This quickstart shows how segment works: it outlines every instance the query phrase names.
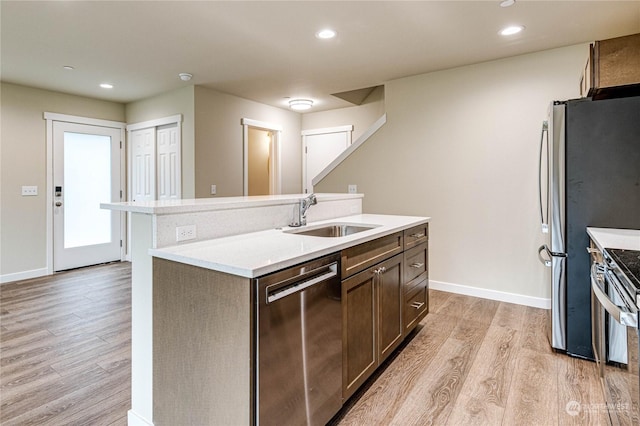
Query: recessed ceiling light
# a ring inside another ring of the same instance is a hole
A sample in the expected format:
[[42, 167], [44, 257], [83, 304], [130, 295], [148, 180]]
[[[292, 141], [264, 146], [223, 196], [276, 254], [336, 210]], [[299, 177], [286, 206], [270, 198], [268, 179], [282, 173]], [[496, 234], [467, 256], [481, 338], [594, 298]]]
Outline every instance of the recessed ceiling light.
[[188, 73], [181, 73], [180, 72], [179, 77], [182, 81], [190, 81], [192, 78], [193, 77], [192, 74]]
[[114, 86], [112, 84], [106, 83], [101, 83], [100, 86], [101, 88], [108, 89], [112, 89]]
[[499, 32], [500, 35], [507, 36], [516, 34], [524, 30], [524, 26], [518, 25], [514, 25], [516, 26], [510, 26], [503, 29]]
[[321, 30], [316, 33], [316, 37], [320, 39], [330, 39], [335, 37], [337, 33], [334, 30], [330, 29], [325, 29]]
[[515, 4], [515, 0], [503, 0], [499, 3], [500, 7], [509, 7]]
[[289, 101], [289, 105], [291, 109], [300, 111], [303, 110], [307, 110], [311, 108], [313, 104], [313, 101], [309, 99], [293, 99]]
[[64, 68], [62, 69], [69, 70], [74, 70], [74, 67], [72, 66], [67, 65], [62, 67]]

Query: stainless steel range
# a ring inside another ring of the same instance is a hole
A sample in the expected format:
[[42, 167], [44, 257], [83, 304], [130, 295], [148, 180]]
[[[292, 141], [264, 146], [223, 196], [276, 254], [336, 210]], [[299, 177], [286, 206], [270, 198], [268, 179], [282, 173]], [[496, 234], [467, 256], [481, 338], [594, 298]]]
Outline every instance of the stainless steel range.
[[603, 386], [604, 393], [612, 425], [625, 424], [640, 425], [640, 405], [639, 350], [640, 272], [640, 251], [606, 248], [603, 253], [603, 263], [592, 265], [591, 282], [592, 292], [593, 348]]

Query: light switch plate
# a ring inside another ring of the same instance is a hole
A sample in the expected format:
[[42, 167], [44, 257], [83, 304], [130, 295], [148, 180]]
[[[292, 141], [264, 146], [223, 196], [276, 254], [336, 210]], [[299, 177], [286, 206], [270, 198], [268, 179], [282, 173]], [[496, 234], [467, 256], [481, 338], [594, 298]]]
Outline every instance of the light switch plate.
[[211, 195], [216, 195], [217, 191], [217, 185], [213, 184], [211, 186]]
[[38, 194], [38, 187], [36, 186], [22, 186], [21, 191], [21, 195], [24, 196], [37, 196]]

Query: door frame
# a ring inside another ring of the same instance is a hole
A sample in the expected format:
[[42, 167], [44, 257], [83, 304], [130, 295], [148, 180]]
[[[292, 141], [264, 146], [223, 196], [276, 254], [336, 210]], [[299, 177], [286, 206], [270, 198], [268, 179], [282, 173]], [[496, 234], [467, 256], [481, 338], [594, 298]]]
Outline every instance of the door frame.
[[276, 124], [269, 123], [246, 118], [241, 118], [241, 124], [243, 127], [243, 195], [247, 197], [249, 192], [248, 187], [248, 163], [249, 127], [252, 127], [273, 132], [272, 142], [270, 152], [270, 158], [269, 181], [270, 193], [273, 195], [281, 194], [281, 137], [283, 126]]
[[[53, 142], [53, 121], [113, 128], [120, 129], [120, 142], [121, 146], [120, 153], [120, 179], [121, 201], [125, 195], [123, 183], [126, 179], [125, 154], [124, 144], [126, 123], [57, 113], [45, 112], [43, 117], [46, 121], [46, 267], [47, 275], [52, 275], [54, 271], [53, 258], [54, 254], [53, 225], [53, 207], [54, 199], [53, 195], [54, 181]], [[123, 213], [121, 213], [121, 226], [120, 235], [123, 242], [126, 240], [126, 221]], [[125, 253], [126, 249], [125, 244], [122, 244], [121, 251], [121, 260], [125, 260]]]

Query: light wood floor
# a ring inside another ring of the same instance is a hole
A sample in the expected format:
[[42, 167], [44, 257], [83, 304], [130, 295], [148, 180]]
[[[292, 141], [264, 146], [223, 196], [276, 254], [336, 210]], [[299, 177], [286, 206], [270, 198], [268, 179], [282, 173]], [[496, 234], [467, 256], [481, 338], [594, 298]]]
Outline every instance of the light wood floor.
[[61, 273], [53, 276], [19, 282], [3, 284], [0, 288], [0, 425], [126, 425], [127, 411], [130, 407], [131, 311], [131, 286], [130, 263], [116, 263]]
[[[594, 363], [551, 352], [546, 339], [548, 311], [436, 291], [430, 291], [430, 312], [417, 331], [352, 398], [332, 421], [333, 425], [493, 425], [606, 425], [608, 421]], [[126, 262], [66, 272], [50, 277], [5, 284], [0, 287], [0, 421], [1, 425], [126, 425], [126, 412], [130, 407], [130, 299], [130, 267]]]

